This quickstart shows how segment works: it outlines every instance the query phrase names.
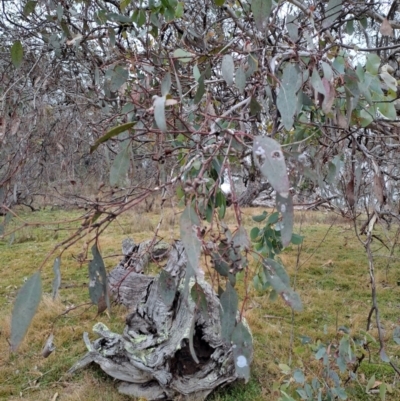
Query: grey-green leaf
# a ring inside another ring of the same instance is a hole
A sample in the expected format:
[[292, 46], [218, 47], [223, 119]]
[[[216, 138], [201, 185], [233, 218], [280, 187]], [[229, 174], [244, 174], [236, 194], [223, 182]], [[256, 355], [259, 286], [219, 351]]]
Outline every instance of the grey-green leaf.
[[297, 93], [301, 86], [302, 85], [301, 74], [299, 74], [299, 70], [292, 64], [288, 62], [285, 67], [282, 75], [281, 84], [277, 98], [277, 106], [280, 113], [282, 121], [286, 130], [292, 129], [295, 114], [297, 109]]
[[225, 341], [230, 342], [231, 340], [232, 334], [236, 324], [236, 317], [238, 305], [238, 296], [235, 290], [232, 286], [228, 280], [226, 285], [226, 289], [221, 296], [220, 300], [222, 309], [221, 310], [221, 336]]
[[161, 94], [162, 96], [166, 96], [169, 92], [171, 85], [171, 76], [169, 72], [168, 72], [164, 77], [161, 83]]
[[187, 63], [191, 61], [194, 55], [193, 54], [182, 49], [176, 49], [173, 54], [175, 59], [176, 57], [180, 62], [185, 63]]
[[61, 278], [60, 265], [61, 261], [60, 257], [57, 257], [54, 262], [53, 267], [54, 278], [52, 284], [52, 298], [53, 300], [57, 297], [58, 293], [61, 283]]
[[265, 27], [265, 23], [266, 24], [271, 12], [272, 6], [272, 0], [252, 0], [251, 5], [251, 9], [253, 13], [254, 19], [257, 27], [260, 31], [264, 31]]
[[11, 48], [11, 60], [15, 68], [19, 68], [23, 60], [23, 48], [21, 42], [18, 40], [14, 42]]
[[292, 290], [289, 285], [289, 279], [286, 272], [280, 264], [275, 261], [271, 259], [267, 259], [263, 261], [264, 271], [268, 281], [269, 281], [274, 289], [293, 310], [302, 311], [302, 304], [299, 295]]
[[311, 83], [315, 90], [320, 93], [324, 95], [326, 94], [325, 92], [325, 88], [323, 84], [322, 80], [317, 70], [318, 69], [314, 69], [311, 79]]
[[166, 270], [162, 270], [159, 276], [158, 281], [159, 291], [162, 299], [164, 303], [168, 308], [172, 305], [175, 298], [176, 290], [176, 284], [174, 279], [171, 274], [167, 271]]
[[342, 0], [330, 0], [328, 4], [327, 8], [325, 12], [325, 18], [323, 22], [323, 27], [326, 28], [330, 26], [339, 16], [341, 14], [342, 8]]
[[233, 349], [233, 353], [236, 373], [238, 377], [244, 379], [246, 383], [250, 378], [250, 365], [252, 361], [253, 357], [253, 341], [252, 336], [247, 327], [243, 322], [239, 322], [235, 328], [232, 335], [232, 341], [234, 345]]
[[233, 59], [231, 55], [225, 55], [222, 60], [221, 68], [222, 74], [222, 75], [228, 86], [232, 86], [234, 79], [234, 63]]
[[266, 211], [263, 211], [263, 213], [261, 215], [253, 216], [252, 217], [253, 220], [257, 222], [261, 222], [265, 220], [268, 214]]
[[28, 16], [32, 13], [33, 13], [37, 4], [37, 1], [28, 1], [25, 5], [23, 11], [24, 16]]
[[25, 335], [36, 312], [39, 305], [42, 293], [42, 285], [40, 272], [36, 272], [25, 283], [18, 293], [13, 309], [11, 321], [11, 337], [10, 342], [12, 351], [16, 351], [25, 336]]
[[378, 73], [379, 68], [381, 61], [380, 57], [376, 54], [375, 53], [371, 53], [367, 55], [366, 69], [370, 74], [375, 75]]
[[242, 65], [236, 70], [235, 81], [236, 87], [238, 88], [240, 93], [243, 93], [246, 86], [246, 74]]
[[199, 310], [202, 315], [204, 320], [207, 321], [209, 317], [208, 314], [208, 305], [206, 295], [204, 292], [203, 288], [197, 283], [195, 283], [192, 287], [191, 292], [191, 296], [192, 298], [195, 303], [197, 310]]
[[298, 18], [297, 16], [293, 15], [288, 15], [287, 18], [286, 27], [288, 31], [289, 36], [293, 42], [296, 42], [298, 40], [299, 36], [299, 30], [298, 26], [295, 22]]
[[116, 91], [127, 81], [129, 77], [129, 71], [120, 66], [116, 66], [111, 75], [110, 88], [111, 91]]
[[197, 232], [201, 224], [199, 218], [196, 213], [192, 206], [189, 204], [185, 209], [181, 216], [180, 223], [180, 229], [181, 239], [183, 243], [188, 260], [188, 263], [195, 273], [198, 271], [198, 264], [200, 256], [201, 250], [201, 243], [198, 237]]
[[110, 172], [110, 185], [113, 187], [124, 182], [127, 173], [129, 169], [130, 161], [130, 148], [129, 143], [115, 158], [111, 167]]
[[154, 115], [156, 123], [158, 127], [161, 131], [165, 132], [167, 131], [167, 127], [165, 115], [165, 105], [166, 97], [164, 96], [161, 97], [155, 96], [154, 101]]
[[93, 260], [89, 264], [89, 292], [90, 298], [94, 305], [98, 305], [100, 301], [104, 298], [107, 306], [110, 311], [110, 302], [108, 294], [107, 275], [105, 267], [104, 262], [98, 249], [96, 243], [91, 249], [93, 256]]
[[273, 188], [283, 197], [288, 197], [289, 193], [289, 182], [287, 174], [286, 164], [283, 155], [280, 144], [272, 138], [257, 136], [254, 140], [253, 149], [254, 157], [260, 168], [261, 172], [268, 180]]
[[287, 246], [291, 241], [292, 237], [293, 223], [294, 213], [292, 196], [291, 195], [284, 197], [277, 193], [276, 200], [277, 209], [281, 212], [282, 216], [281, 229], [281, 238], [283, 246]]
[[237, 247], [238, 248], [242, 251], [249, 248], [250, 244], [247, 232], [245, 228], [241, 225], [235, 233], [232, 238], [232, 241], [235, 248]]

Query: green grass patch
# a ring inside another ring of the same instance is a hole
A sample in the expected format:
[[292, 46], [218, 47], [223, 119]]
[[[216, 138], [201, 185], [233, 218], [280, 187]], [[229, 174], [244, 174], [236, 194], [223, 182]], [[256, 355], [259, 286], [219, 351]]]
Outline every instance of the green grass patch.
[[[122, 307], [115, 307], [110, 318], [106, 315], [97, 316], [97, 308], [82, 304], [89, 303], [87, 259], [81, 260], [79, 255], [85, 250], [85, 239], [79, 241], [63, 253], [61, 262], [62, 284], [59, 300], [53, 302], [50, 298], [53, 275], [52, 266], [56, 253], [45, 265], [43, 271], [44, 296], [38, 313], [18, 353], [10, 355], [8, 341], [12, 306], [18, 290], [29, 276], [34, 273], [54, 246], [67, 238], [80, 224], [78, 212], [44, 210], [36, 213], [23, 212], [7, 226], [7, 232], [19, 228], [15, 233], [0, 240], [1, 266], [0, 297], [0, 384], [0, 399], [51, 400], [57, 392], [62, 400], [107, 400], [124, 401], [132, 398], [118, 394], [113, 381], [95, 366], [71, 376], [65, 373], [86, 351], [82, 338], [83, 332], [90, 332], [96, 321], [102, 321], [114, 331], [122, 332], [127, 311]], [[214, 401], [277, 400], [280, 395], [278, 388], [290, 380], [290, 375], [283, 373], [280, 365], [287, 364], [292, 369], [303, 368], [308, 380], [322, 375], [322, 367], [312, 348], [319, 342], [334, 347], [341, 339], [339, 326], [346, 326], [354, 339], [365, 329], [367, 317], [371, 307], [370, 283], [367, 258], [349, 223], [330, 214], [308, 212], [296, 214], [296, 233], [300, 232], [305, 238], [298, 257], [298, 246], [290, 246], [279, 255], [286, 267], [304, 305], [304, 312], [293, 314], [280, 298], [272, 303], [268, 294], [260, 294], [250, 287], [250, 296], [245, 309], [245, 315], [252, 329], [254, 338], [254, 361], [252, 367], [252, 378], [248, 384], [235, 383], [218, 390], [209, 398]], [[396, 247], [393, 260], [386, 257], [390, 252], [378, 241], [374, 241], [378, 298], [387, 354], [396, 361], [400, 353], [400, 347], [392, 339], [393, 330], [397, 324], [400, 307], [399, 264], [400, 250]], [[142, 212], [123, 215], [109, 226], [100, 238], [99, 246], [108, 271], [121, 259], [121, 241], [129, 235], [137, 242], [151, 238], [160, 218], [159, 214]], [[367, 382], [373, 374], [380, 381], [392, 384], [395, 376], [392, 367], [379, 360], [379, 344], [372, 343], [368, 346], [372, 361], [367, 354], [359, 369], [358, 381], [350, 381], [346, 388], [351, 400], [370, 400], [371, 396], [364, 393]], [[166, 242], [178, 237], [179, 214], [166, 208], [159, 234]], [[41, 350], [48, 336], [52, 331], [57, 349], [48, 359], [41, 358]], [[257, 224], [251, 220], [251, 215], [261, 214], [262, 209], [244, 209], [243, 221], [248, 229]], [[242, 274], [238, 279], [238, 292], [243, 297], [245, 293], [244, 279]], [[387, 394], [387, 401], [400, 399], [399, 392], [395, 386], [393, 394]], [[235, 223], [233, 212], [229, 210], [227, 220], [233, 228]], [[374, 318], [370, 335], [378, 338]], [[153, 264], [148, 270], [156, 273], [158, 268]], [[293, 396], [295, 387], [292, 382], [289, 393]], [[310, 344], [304, 344], [304, 338], [310, 338]], [[394, 235], [383, 231], [380, 235]], [[62, 220], [71, 220], [67, 225]]]

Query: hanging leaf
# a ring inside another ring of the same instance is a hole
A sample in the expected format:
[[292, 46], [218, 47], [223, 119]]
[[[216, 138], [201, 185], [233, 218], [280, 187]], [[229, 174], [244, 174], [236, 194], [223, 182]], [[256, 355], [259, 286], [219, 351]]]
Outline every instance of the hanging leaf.
[[40, 272], [37, 272], [30, 277], [19, 291], [13, 309], [11, 321], [11, 338], [10, 340], [12, 352], [16, 351], [25, 336], [25, 335], [36, 312], [39, 305], [42, 293], [42, 285]]
[[24, 16], [26, 17], [33, 13], [37, 4], [37, 1], [28, 1], [25, 5], [23, 11]]
[[54, 301], [58, 294], [58, 293], [61, 283], [61, 278], [60, 265], [61, 261], [60, 257], [57, 257], [54, 262], [53, 267], [54, 278], [52, 284], [52, 298]]
[[172, 305], [175, 298], [176, 290], [177, 290], [175, 281], [171, 274], [167, 271], [166, 270], [162, 270], [159, 276], [158, 281], [159, 291], [162, 299], [164, 303], [168, 308]]
[[118, 65], [112, 70], [111, 77], [110, 86], [110, 90], [114, 92], [118, 90], [128, 79], [129, 78], [129, 74], [128, 70]]
[[154, 97], [154, 101], [153, 105], [154, 109], [154, 115], [156, 123], [158, 127], [161, 131], [165, 132], [167, 131], [167, 127], [165, 115], [165, 105], [166, 97], [164, 96], [160, 97], [155, 95]]
[[196, 306], [196, 309], [199, 310], [202, 315], [204, 320], [208, 321], [209, 316], [208, 315], [208, 305], [206, 295], [204, 292], [203, 288], [197, 283], [195, 283], [192, 287], [191, 292], [191, 296]]
[[243, 68], [243, 66], [240, 66], [237, 70], [235, 76], [235, 84], [241, 94], [243, 94], [244, 90], [246, 86], [246, 74]]
[[254, 140], [253, 149], [254, 157], [260, 168], [262, 174], [267, 178], [271, 185], [282, 197], [287, 198], [289, 194], [289, 182], [287, 174], [286, 164], [283, 155], [280, 144], [272, 138], [257, 136]]
[[266, 259], [263, 261], [264, 273], [268, 281], [274, 289], [293, 310], [302, 311], [302, 304], [299, 295], [293, 291], [290, 287], [290, 283], [289, 278], [287, 274], [282, 265], [274, 260], [270, 259]]
[[287, 18], [286, 27], [288, 31], [289, 36], [292, 41], [295, 42], [299, 39], [299, 30], [298, 26], [295, 22], [298, 18], [298, 16], [292, 15], [288, 15]]
[[304, 237], [297, 234], [292, 234], [291, 241], [292, 244], [297, 245], [301, 245], [303, 241]]
[[99, 252], [96, 244], [91, 248], [93, 259], [89, 264], [89, 292], [90, 298], [93, 304], [98, 305], [105, 300], [105, 304], [110, 311], [111, 309], [110, 300], [109, 300], [107, 280], [107, 275], [104, 263], [100, 253]]
[[166, 96], [168, 94], [171, 87], [171, 76], [169, 72], [164, 76], [164, 77], [161, 83], [161, 92], [162, 96]]
[[367, 55], [366, 69], [369, 73], [373, 75], [377, 75], [381, 61], [380, 57], [376, 54], [375, 53], [371, 53]]
[[253, 339], [251, 334], [246, 326], [243, 322], [239, 322], [236, 326], [232, 334], [233, 352], [234, 361], [235, 365], [235, 370], [238, 378], [243, 379], [247, 383], [250, 378], [250, 365], [252, 361], [253, 357]]
[[323, 71], [325, 80], [331, 81], [333, 78], [333, 71], [331, 66], [326, 62], [322, 61], [321, 64]]
[[228, 277], [230, 268], [230, 265], [223, 259], [219, 253], [213, 251], [212, 256], [213, 266], [215, 269], [221, 276]]
[[325, 89], [325, 95], [323, 99], [322, 105], [322, 109], [325, 114], [326, 114], [330, 113], [335, 99], [335, 90], [333, 84], [325, 78], [322, 78], [322, 82]]
[[251, 5], [251, 9], [257, 27], [260, 31], [264, 31], [266, 24], [271, 12], [272, 6], [272, 0], [252, 0]]
[[281, 115], [282, 122], [286, 130], [290, 130], [293, 126], [294, 118], [297, 108], [297, 93], [300, 88], [302, 84], [302, 79], [298, 79], [301, 77], [298, 69], [292, 63], [287, 63], [283, 71], [279, 92], [277, 98], [277, 106], [279, 111]]
[[131, 128], [135, 125], [135, 122], [131, 122], [129, 123], [123, 124], [113, 128], [106, 133], [105, 135], [98, 139], [95, 143], [90, 149], [90, 153], [92, 153], [97, 149], [99, 145], [107, 141], [111, 138], [116, 136], [126, 131]]
[[205, 92], [204, 75], [202, 74], [199, 80], [199, 83], [197, 91], [194, 99], [194, 103], [197, 104], [200, 102]]
[[199, 81], [201, 74], [197, 65], [197, 63], [193, 68], [193, 75], [197, 82], [198, 81]]
[[394, 102], [386, 101], [387, 102], [378, 103], [376, 104], [377, 108], [381, 114], [385, 117], [390, 120], [396, 120], [397, 116], [397, 113], [395, 107]]
[[235, 289], [231, 285], [228, 280], [226, 285], [226, 289], [220, 298], [221, 306], [222, 308], [220, 312], [221, 322], [221, 337], [227, 342], [231, 341], [232, 334], [236, 324], [236, 318], [238, 306], [238, 296]]
[[222, 75], [228, 86], [232, 86], [234, 79], [234, 61], [231, 55], [225, 55], [222, 60], [222, 61], [221, 67]]
[[249, 248], [250, 244], [248, 236], [246, 229], [242, 226], [240, 226], [233, 236], [232, 238], [233, 246], [240, 249], [242, 251]]
[[182, 49], [176, 49], [173, 54], [174, 58], [177, 58], [180, 62], [185, 63], [187, 63], [191, 61], [194, 56], [193, 54]]
[[112, 164], [110, 171], [110, 185], [113, 187], [124, 182], [129, 169], [130, 161], [130, 145], [129, 147], [130, 141], [124, 148], [115, 158]]
[[325, 18], [323, 22], [323, 27], [326, 28], [332, 25], [333, 22], [340, 16], [342, 9], [342, 0], [330, 0], [328, 4], [327, 8], [325, 12]]
[[188, 260], [188, 264], [191, 268], [193, 272], [198, 272], [200, 266], [198, 266], [201, 250], [201, 242], [198, 236], [198, 231], [201, 225], [199, 218], [196, 213], [192, 206], [189, 204], [185, 209], [181, 216], [180, 223], [180, 229], [181, 239], [183, 243]]
[[23, 60], [23, 48], [21, 42], [18, 40], [14, 42], [11, 48], [11, 60], [15, 68], [19, 68]]
[[314, 89], [319, 93], [320, 93], [325, 96], [326, 95], [325, 90], [325, 88], [321, 78], [317, 70], [318, 69], [314, 69], [313, 73], [311, 77], [311, 83]]

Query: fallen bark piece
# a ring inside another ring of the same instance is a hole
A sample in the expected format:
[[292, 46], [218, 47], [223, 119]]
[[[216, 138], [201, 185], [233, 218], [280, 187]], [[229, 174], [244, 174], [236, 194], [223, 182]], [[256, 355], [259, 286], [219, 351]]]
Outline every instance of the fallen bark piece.
[[[130, 308], [131, 312], [126, 319], [126, 325], [122, 335], [114, 333], [101, 323], [97, 323], [92, 330], [100, 337], [91, 343], [87, 333], [83, 336], [89, 352], [69, 370], [70, 374], [93, 362], [97, 363], [108, 375], [120, 381], [117, 388], [121, 393], [150, 400], [203, 400], [217, 387], [232, 382], [242, 376], [240, 369], [243, 357], [237, 353], [236, 345], [221, 336], [221, 303], [212, 288], [207, 282], [190, 279], [188, 288], [184, 286], [184, 281], [187, 259], [182, 243], [178, 241], [170, 247], [167, 264], [161, 274], [155, 277], [150, 277], [133, 272], [128, 275], [130, 283], [122, 282], [119, 288], [123, 285], [127, 287], [124, 297], [118, 299]], [[247, 325], [237, 321], [240, 332], [245, 332], [247, 342], [246, 363], [250, 365], [252, 358], [251, 335]], [[235, 365], [235, 359], [241, 363]], [[133, 297], [128, 300], [127, 294]], [[194, 292], [199, 295], [193, 297]]]

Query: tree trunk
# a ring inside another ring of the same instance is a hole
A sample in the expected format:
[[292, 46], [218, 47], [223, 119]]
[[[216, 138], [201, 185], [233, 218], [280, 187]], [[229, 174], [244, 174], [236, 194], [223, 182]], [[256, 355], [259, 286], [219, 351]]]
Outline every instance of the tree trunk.
[[271, 188], [271, 186], [267, 183], [263, 183], [262, 184], [260, 176], [253, 181], [249, 181], [247, 185], [246, 189], [240, 196], [238, 200], [238, 204], [242, 207], [251, 206], [255, 199], [264, 191]]
[[[140, 273], [145, 265], [144, 258], [154, 255], [154, 249], [150, 251], [148, 241], [141, 247], [147, 251], [143, 254], [137, 251], [141, 248], [125, 242], [125, 258], [109, 275], [110, 290], [117, 300], [130, 308], [131, 312], [126, 319], [126, 325], [122, 335], [111, 332], [103, 323], [97, 323], [92, 330], [101, 337], [91, 343], [86, 332], [84, 339], [89, 352], [70, 369], [70, 373], [82, 368], [95, 361], [107, 374], [120, 381], [118, 389], [121, 393], [136, 397], [143, 397], [149, 400], [202, 400], [217, 387], [235, 381], [240, 375], [236, 370], [234, 358], [235, 351], [230, 341], [223, 339], [221, 335], [221, 305], [219, 299], [212, 288], [207, 282], [193, 279], [186, 280], [185, 275], [187, 259], [182, 243], [178, 241], [169, 248], [167, 265], [157, 277], [151, 277]], [[252, 348], [248, 364], [252, 363]], [[241, 326], [249, 330], [243, 321]], [[243, 341], [242, 346], [246, 347], [247, 342]]]

